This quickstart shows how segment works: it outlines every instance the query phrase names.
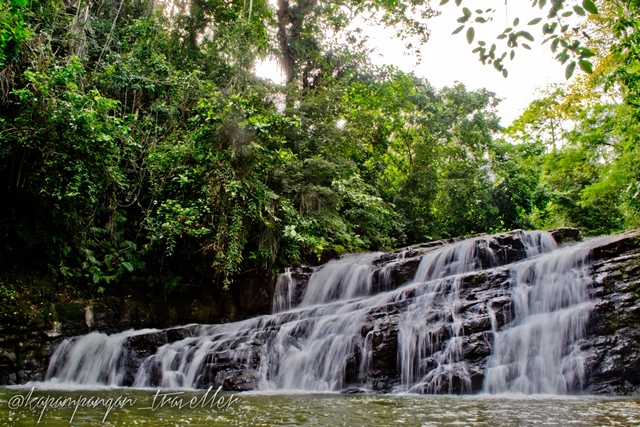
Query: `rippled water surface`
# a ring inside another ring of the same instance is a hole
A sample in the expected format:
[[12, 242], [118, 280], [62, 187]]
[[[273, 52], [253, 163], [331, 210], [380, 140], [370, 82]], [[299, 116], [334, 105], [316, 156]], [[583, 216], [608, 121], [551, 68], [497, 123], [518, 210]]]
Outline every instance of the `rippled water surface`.
[[[629, 426], [640, 425], [640, 399], [626, 398], [577, 397], [525, 397], [378, 395], [301, 394], [236, 394], [199, 391], [159, 391], [157, 395], [155, 390], [114, 389], [65, 391], [22, 388], [0, 388], [0, 424], [10, 426], [33, 426], [37, 424], [47, 426], [89, 426], [93, 425], [122, 426], [363, 426]], [[108, 414], [105, 405], [113, 404], [118, 398], [123, 407], [114, 407]], [[51, 408], [66, 399], [67, 408]], [[76, 401], [82, 403], [75, 409]], [[163, 397], [165, 393], [177, 393]]]

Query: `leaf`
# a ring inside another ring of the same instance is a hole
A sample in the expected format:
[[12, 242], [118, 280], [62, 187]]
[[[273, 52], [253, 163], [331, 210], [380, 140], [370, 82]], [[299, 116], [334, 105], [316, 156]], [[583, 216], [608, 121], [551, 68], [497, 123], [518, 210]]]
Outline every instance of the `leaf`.
[[520, 18], [515, 18], [513, 22], [513, 25], [514, 27], [518, 25], [520, 20], [518, 19]]
[[507, 35], [505, 34], [501, 34], [497, 36], [497, 39], [503, 39], [507, 38]]
[[545, 6], [547, 2], [547, 0], [539, 0], [539, 5], [540, 9], [543, 9]]
[[475, 31], [473, 27], [471, 27], [467, 30], [466, 37], [469, 44], [470, 44], [473, 42], [475, 34]]
[[488, 21], [483, 17], [477, 17], [476, 16], [475, 21], [481, 23], [485, 23]]
[[576, 62], [574, 61], [572, 61], [566, 68], [565, 72], [565, 76], [567, 80], [570, 79], [573, 74], [574, 71], [576, 66]]
[[536, 18], [530, 21], [527, 25], [535, 25], [539, 23], [539, 22], [543, 19], [539, 17], [537, 18]]
[[528, 44], [524, 43], [522, 43], [522, 45], [525, 49], [530, 50], [531, 50], [531, 48]]
[[513, 50], [511, 50], [510, 55], [510, 60], [513, 60], [515, 56], [515, 51]]
[[581, 16], [585, 16], [586, 14], [585, 10], [580, 6], [579, 5], [575, 5], [573, 8], [573, 9], [577, 14]]
[[572, 11], [568, 11], [563, 13], [560, 15], [563, 17], [568, 17], [572, 15], [573, 13]]
[[502, 74], [504, 78], [507, 78], [508, 76], [508, 71], [506, 69], [502, 69]]
[[452, 35], [457, 34], [465, 27], [465, 25], [461, 25], [452, 32]]
[[593, 72], [593, 64], [589, 61], [584, 59], [579, 61], [580, 68], [585, 72], [589, 74], [592, 74]]
[[460, 5], [462, 1], [463, 0], [455, 0], [455, 2], [456, 6], [460, 6]]
[[439, 4], [441, 6], [442, 6], [448, 3], [450, 1], [448, 0], [441, 0]]
[[522, 32], [517, 33], [521, 36], [530, 41], [534, 41], [534, 37], [529, 33], [525, 31], [520, 31]]
[[463, 10], [463, 14], [465, 17], [469, 17], [473, 14], [472, 13], [469, 8], [464, 7]]
[[585, 9], [592, 14], [598, 14], [598, 9], [594, 2], [591, 0], [583, 0], [582, 5], [584, 8]]
[[584, 48], [583, 48], [580, 53], [581, 58], [588, 58], [594, 56], [595, 54], [594, 52], [588, 49]]

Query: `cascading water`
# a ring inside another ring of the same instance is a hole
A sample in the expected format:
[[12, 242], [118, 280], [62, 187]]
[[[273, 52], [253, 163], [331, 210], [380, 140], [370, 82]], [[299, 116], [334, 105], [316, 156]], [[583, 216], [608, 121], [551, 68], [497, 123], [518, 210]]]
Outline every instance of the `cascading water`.
[[116, 386], [122, 384], [125, 371], [122, 357], [124, 341], [130, 337], [158, 331], [151, 329], [146, 330], [130, 331], [112, 335], [108, 335], [95, 332], [84, 336], [65, 340], [59, 345], [50, 361], [48, 370], [45, 378], [55, 378], [60, 382], [71, 382], [84, 385], [105, 385]]
[[380, 253], [367, 253], [363, 254], [347, 255], [339, 259], [330, 261], [323, 267], [311, 276], [301, 306], [307, 306], [326, 303], [330, 301], [351, 299], [356, 297], [369, 295], [372, 290], [374, 266], [372, 262], [382, 254]]
[[[589, 280], [585, 263], [588, 244], [559, 249], [548, 232], [515, 233], [508, 244], [497, 244], [502, 236], [482, 236], [445, 245], [422, 247], [423, 255], [413, 279], [395, 289], [390, 285], [391, 269], [409, 261], [404, 250], [391, 257], [378, 253], [351, 255], [330, 262], [313, 272], [298, 307], [293, 307], [293, 293], [299, 291], [289, 269], [279, 277], [273, 303], [274, 314], [229, 324], [189, 326], [187, 335], [170, 340], [161, 330], [131, 331], [110, 336], [96, 333], [63, 341], [51, 359], [47, 379], [66, 383], [200, 388], [213, 384], [245, 389], [335, 391], [350, 387], [429, 393], [471, 392], [473, 375], [465, 358], [480, 351], [475, 347], [469, 350], [469, 334], [484, 337], [494, 336], [491, 355], [482, 359], [486, 367], [485, 392], [560, 393], [580, 389], [583, 374], [579, 343], [584, 334], [585, 319], [591, 306], [588, 292]], [[499, 290], [472, 290], [479, 270], [504, 281]], [[135, 340], [146, 334], [153, 334], [158, 344], [150, 351], [135, 351]], [[394, 368], [399, 380], [380, 387], [380, 378], [388, 378]], [[475, 326], [492, 317], [488, 327]], [[502, 313], [491, 308], [501, 302]], [[476, 313], [479, 320], [469, 320], [470, 313]], [[481, 300], [486, 293], [494, 299]]]
[[[400, 389], [412, 392], [431, 393], [452, 393], [455, 388], [464, 392], [471, 392], [471, 380], [465, 363], [462, 359], [463, 351], [462, 347], [463, 323], [458, 312], [464, 303], [459, 297], [460, 275], [494, 266], [498, 263], [498, 255], [492, 250], [489, 236], [470, 240], [464, 240], [423, 256], [413, 282], [428, 282], [416, 292], [415, 301], [408, 308], [399, 325], [399, 334], [398, 338], [402, 385]], [[523, 247], [527, 255], [536, 255], [556, 248], [556, 243], [548, 233], [532, 232], [524, 235]]]
[[278, 313], [291, 308], [294, 295], [296, 288], [296, 282], [293, 280], [291, 268], [287, 267], [284, 273], [279, 275], [274, 292], [272, 307], [272, 313]]
[[589, 295], [591, 280], [586, 262], [589, 251], [589, 242], [559, 252], [547, 254], [511, 266], [513, 311], [513, 321], [508, 328], [496, 332], [493, 354], [489, 360], [484, 389], [490, 393], [514, 392], [527, 394], [538, 393], [562, 394], [581, 389], [584, 381], [584, 355], [580, 348], [580, 342], [585, 336], [589, 312], [595, 306]]
[[[136, 374], [134, 386], [160, 386], [169, 388], [198, 387], [204, 382], [203, 367], [222, 362], [250, 366], [260, 375], [259, 382], [262, 389], [291, 389], [325, 391], [342, 389], [345, 383], [345, 370], [354, 348], [365, 349], [366, 345], [361, 329], [367, 309], [382, 304], [389, 296], [377, 295], [372, 297], [347, 301], [341, 300], [326, 304], [300, 308], [277, 315], [265, 316], [229, 324], [198, 326], [192, 337], [162, 346], [150, 357], [146, 359]], [[123, 348], [132, 332], [112, 336], [96, 333], [63, 342], [53, 359], [47, 378], [70, 383], [86, 384], [87, 371], [95, 371], [95, 362], [86, 362], [93, 357], [92, 349], [95, 341], [112, 343], [109, 351], [103, 352], [110, 360], [102, 364], [100, 369], [110, 371], [110, 379], [107, 384], [116, 385], [121, 384], [128, 366], [122, 362]], [[372, 266], [365, 260], [373, 260], [371, 253], [364, 256], [346, 257], [355, 260], [353, 271], [349, 272], [344, 262], [329, 264], [322, 269], [325, 273], [320, 277], [330, 277], [333, 281], [325, 284], [334, 290], [318, 298], [365, 291], [352, 276], [356, 276], [366, 283], [371, 283]], [[215, 370], [208, 375], [218, 375]], [[255, 343], [262, 345], [257, 350]], [[158, 366], [161, 375], [156, 375]]]

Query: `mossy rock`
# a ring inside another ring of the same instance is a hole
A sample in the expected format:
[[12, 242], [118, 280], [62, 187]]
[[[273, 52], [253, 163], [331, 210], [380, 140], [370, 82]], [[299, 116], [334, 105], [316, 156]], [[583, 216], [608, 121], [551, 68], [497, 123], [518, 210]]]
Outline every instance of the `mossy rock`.
[[54, 306], [58, 321], [63, 323], [66, 322], [80, 322], [85, 320], [85, 311], [84, 306], [78, 303], [61, 303]]

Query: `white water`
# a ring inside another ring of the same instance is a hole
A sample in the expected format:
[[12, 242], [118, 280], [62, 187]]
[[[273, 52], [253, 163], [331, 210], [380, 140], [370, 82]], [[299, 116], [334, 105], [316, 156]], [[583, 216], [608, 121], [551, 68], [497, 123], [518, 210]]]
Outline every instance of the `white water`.
[[495, 333], [493, 356], [489, 359], [485, 382], [485, 391], [489, 393], [514, 392], [528, 394], [538, 393], [561, 394], [581, 389], [584, 381], [584, 356], [580, 348], [580, 340], [584, 338], [589, 313], [594, 304], [589, 297], [591, 280], [586, 263], [590, 242], [579, 245], [518, 263], [511, 267], [513, 311], [514, 319], [510, 327]]
[[[460, 316], [460, 280], [465, 274], [482, 268], [480, 249], [493, 264], [497, 258], [489, 246], [489, 237], [480, 237], [433, 249], [424, 255], [412, 282], [398, 289], [371, 294], [374, 288], [374, 274], [378, 268], [379, 289], [388, 289], [389, 273], [374, 264], [380, 253], [351, 255], [326, 264], [312, 275], [299, 308], [291, 307], [295, 284], [288, 269], [279, 279], [273, 303], [274, 314], [229, 324], [196, 326], [192, 329], [194, 336], [162, 346], [140, 366], [135, 377], [134, 386], [198, 387], [203, 380], [223, 381], [226, 372], [216, 373], [215, 366], [232, 363], [254, 367], [261, 390], [289, 390], [334, 391], [347, 387], [347, 368], [351, 370], [349, 377], [361, 387], [369, 387], [373, 332], [367, 324], [369, 312], [388, 304], [407, 300], [407, 306], [398, 324], [398, 361], [401, 383], [397, 391], [440, 393], [470, 390], [470, 375], [462, 355], [461, 345], [464, 333]], [[511, 288], [505, 290], [513, 299], [513, 321], [498, 331], [494, 321], [495, 344], [485, 378], [486, 392], [561, 393], [579, 389], [584, 376], [578, 342], [584, 335], [584, 322], [591, 306], [588, 297], [589, 280], [584, 264], [587, 245], [557, 250], [549, 233], [524, 233], [525, 252], [531, 259], [510, 266]], [[46, 379], [67, 383], [121, 385], [125, 370], [122, 349], [127, 338], [145, 331], [108, 335], [95, 333], [63, 342], [52, 358]], [[154, 370], [160, 372], [160, 383], [154, 383]], [[393, 262], [401, 262], [405, 255], [402, 251]]]
[[382, 254], [380, 253], [349, 254], [339, 259], [330, 261], [311, 276], [301, 306], [308, 306], [326, 303], [330, 301], [351, 299], [355, 297], [369, 295], [372, 289], [374, 266], [372, 262]]
[[133, 330], [111, 335], [95, 332], [83, 336], [64, 340], [57, 348], [50, 361], [48, 370], [46, 374], [46, 379], [55, 378], [60, 382], [84, 385], [101, 385], [114, 386], [122, 384], [124, 372], [124, 366], [122, 366], [122, 358], [123, 344], [126, 339], [133, 336], [158, 331], [153, 329], [133, 331]]
[[292, 272], [290, 267], [287, 267], [284, 273], [279, 275], [274, 292], [272, 308], [272, 313], [278, 313], [292, 308], [292, 303], [296, 289], [296, 283], [292, 276]]
[[[492, 266], [497, 264], [496, 254], [491, 250], [489, 236], [475, 239], [461, 241], [424, 255], [415, 276], [413, 283], [427, 282], [427, 286], [420, 288], [416, 293], [415, 302], [411, 304], [400, 322], [398, 342], [402, 385], [399, 390], [412, 392], [429, 393], [453, 393], [457, 381], [459, 390], [465, 392], [471, 391], [471, 379], [465, 363], [462, 358], [463, 327], [459, 312], [463, 302], [459, 297], [460, 275], [483, 269], [479, 251], [484, 251]], [[524, 235], [524, 246], [528, 257], [553, 250], [557, 247], [554, 239], [549, 233], [531, 232]], [[445, 342], [444, 346], [439, 345], [444, 338]]]

